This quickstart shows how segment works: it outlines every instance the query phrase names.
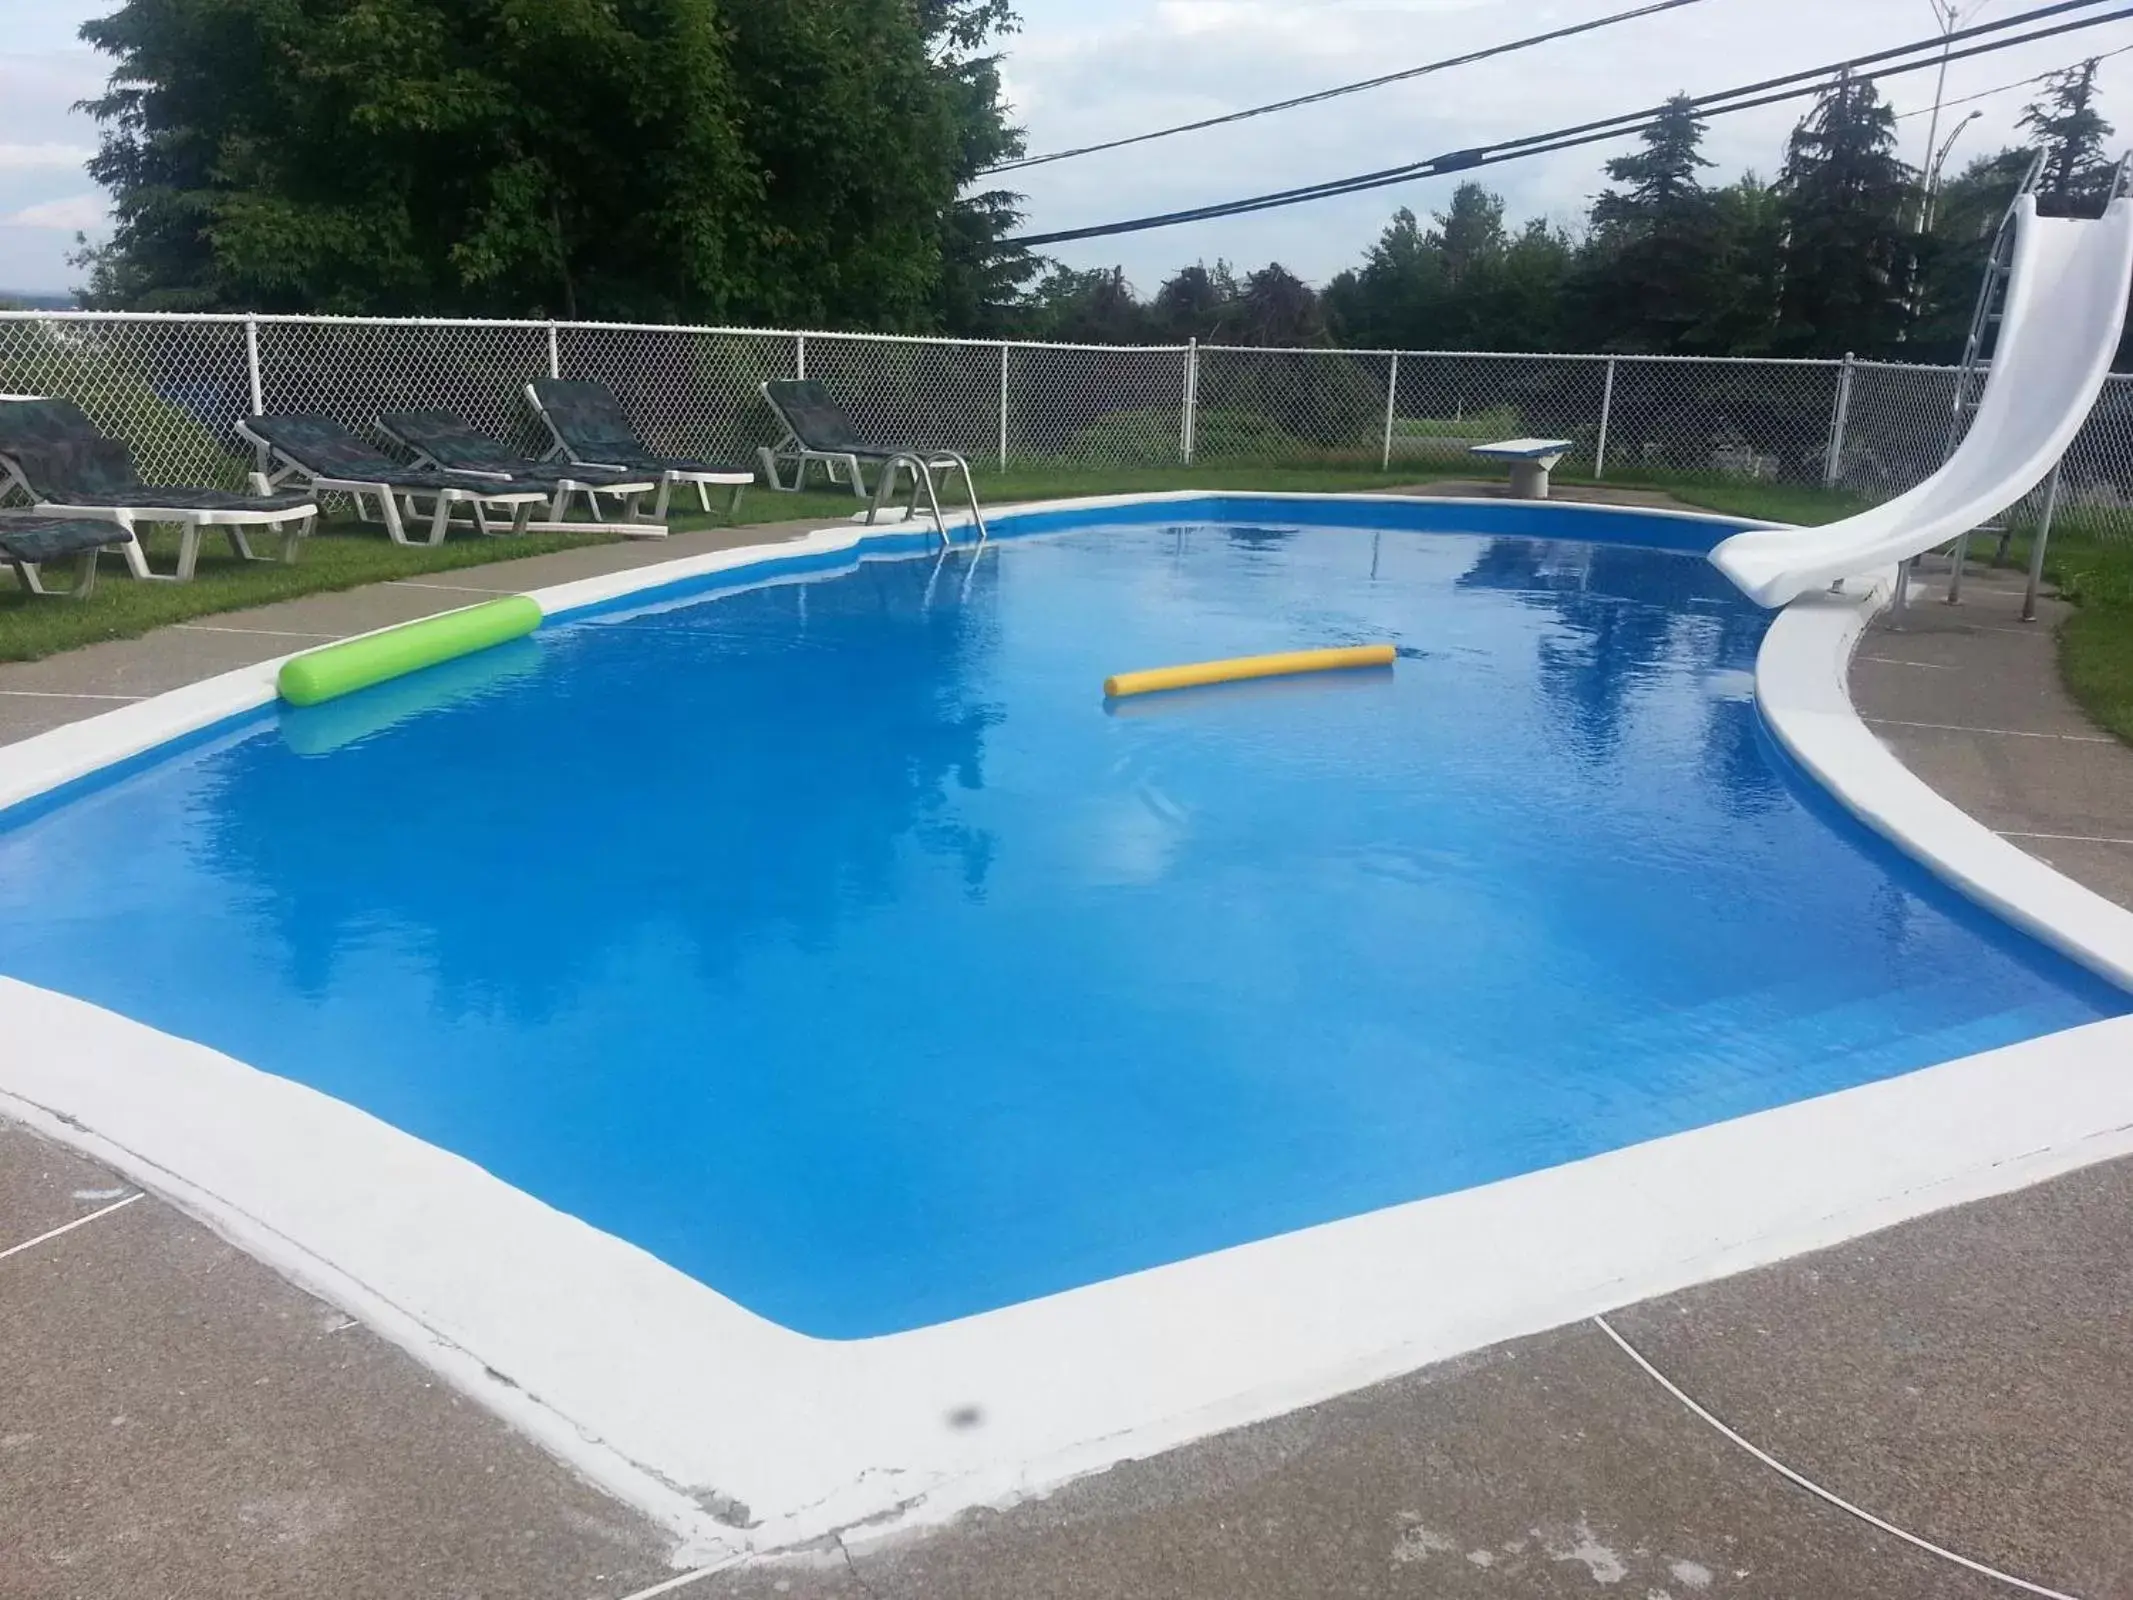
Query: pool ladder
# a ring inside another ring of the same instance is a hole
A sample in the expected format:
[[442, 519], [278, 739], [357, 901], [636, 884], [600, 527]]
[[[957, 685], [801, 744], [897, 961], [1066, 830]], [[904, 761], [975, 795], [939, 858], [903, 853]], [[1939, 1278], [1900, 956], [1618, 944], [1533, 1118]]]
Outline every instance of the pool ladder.
[[977, 531], [977, 545], [986, 543], [989, 535], [967, 459], [957, 452], [902, 452], [891, 456], [882, 462], [864, 521], [871, 526], [905, 470], [911, 474], [910, 495], [904, 507], [905, 520], [915, 520], [921, 492], [926, 499], [928, 511], [944, 548], [954, 544], [944, 519], [933, 474], [935, 468], [951, 469], [961, 475], [968, 500], [972, 521]]

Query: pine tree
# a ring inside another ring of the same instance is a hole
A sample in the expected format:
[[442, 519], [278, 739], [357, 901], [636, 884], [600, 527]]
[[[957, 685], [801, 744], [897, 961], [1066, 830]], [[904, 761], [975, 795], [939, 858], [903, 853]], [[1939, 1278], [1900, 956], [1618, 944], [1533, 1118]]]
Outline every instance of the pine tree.
[[1503, 199], [1470, 180], [1456, 186], [1448, 209], [1433, 216], [1436, 227], [1426, 235], [1423, 243], [1441, 254], [1445, 279], [1453, 288], [1499, 261], [1506, 247]]
[[1686, 96], [1675, 96], [1642, 135], [1642, 150], [1606, 163], [1607, 176], [1628, 188], [1603, 191], [1591, 211], [1593, 234], [1582, 285], [1587, 313], [1606, 349], [1675, 352], [1696, 347], [1696, 331], [1712, 321], [1718, 260], [1722, 252], [1718, 212], [1696, 174], [1711, 163], [1699, 154], [1704, 128]]
[[1914, 256], [1914, 237], [1907, 223], [1914, 175], [1895, 155], [1894, 116], [1871, 81], [1843, 75], [1826, 89], [1792, 134], [1778, 187], [1786, 234], [1781, 258], [1778, 345], [1792, 354], [1882, 353], [1901, 341], [1907, 317], [1906, 298]]
[[953, 110], [958, 146], [953, 177], [961, 193], [945, 218], [941, 243], [941, 275], [935, 298], [935, 319], [949, 333], [986, 336], [1008, 332], [1019, 298], [1044, 263], [1025, 248], [1004, 242], [1023, 218], [1021, 194], [999, 187], [975, 188], [982, 172], [1026, 153], [1022, 129], [1011, 123], [1003, 99], [998, 55], [984, 48], [1019, 25], [1007, 0], [920, 0], [918, 11], [928, 46]]
[[1592, 211], [1595, 227], [1645, 231], [1682, 209], [1696, 206], [1705, 197], [1696, 172], [1713, 164], [1699, 153], [1704, 127], [1687, 95], [1677, 95], [1667, 102], [1652, 125], [1640, 135], [1644, 148], [1636, 154], [1609, 160], [1604, 167], [1610, 179], [1630, 186], [1627, 192], [1608, 190], [1599, 197]]
[[2114, 131], [2095, 108], [2098, 60], [2093, 59], [2047, 76], [2039, 99], [2027, 105], [2017, 125], [2033, 133], [2044, 160], [2038, 191], [2040, 213], [2063, 216], [2096, 209], [2102, 202], [2112, 177], [2112, 165], [2103, 151], [2103, 141]]

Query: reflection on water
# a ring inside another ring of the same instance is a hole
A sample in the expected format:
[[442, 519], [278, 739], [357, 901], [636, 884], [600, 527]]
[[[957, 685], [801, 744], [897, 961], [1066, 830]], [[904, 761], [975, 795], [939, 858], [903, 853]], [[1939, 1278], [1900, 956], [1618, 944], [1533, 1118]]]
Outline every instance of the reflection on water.
[[[547, 667], [534, 693], [483, 696], [478, 714], [407, 722], [409, 705], [451, 705], [477, 664], [499, 655], [483, 685], [522, 684], [525, 659], [507, 647], [320, 707], [283, 713], [279, 736], [245, 742], [216, 764], [200, 848], [213, 876], [249, 886], [272, 922], [292, 980], [308, 994], [324, 992], [343, 947], [391, 929], [419, 940], [444, 1004], [544, 1015], [567, 993], [570, 977], [656, 928], [714, 978], [772, 928], [811, 941], [852, 908], [885, 897], [901, 840], [952, 858], [974, 892], [982, 886], [991, 842], [944, 811], [944, 789], [981, 787], [984, 731], [996, 715], [968, 693], [969, 657], [981, 647], [967, 607], [928, 605], [929, 562], [871, 563], [841, 583], [767, 588], [720, 600], [714, 621], [681, 621], [673, 612], [522, 642]], [[630, 776], [601, 809], [555, 809], [553, 783], [529, 787], [524, 775], [557, 767]], [[765, 790], [779, 814], [775, 844], [750, 818]], [[331, 747], [343, 758], [329, 770], [296, 758]], [[600, 648], [618, 629], [630, 635], [628, 655]], [[977, 566], [977, 591], [997, 580], [990, 562]], [[369, 722], [393, 738], [351, 738]]]
[[[1501, 538], [1488, 543], [1472, 567], [1458, 580], [1461, 587], [1512, 592], [1521, 603], [1552, 614], [1561, 628], [1538, 639], [1541, 684], [1559, 713], [1561, 727], [1589, 762], [1603, 763], [1615, 752], [1637, 696], [1685, 666], [1705, 669], [1715, 686], [1734, 676], [1752, 683], [1754, 661], [1767, 623], [1709, 563], [1634, 548]], [[1761, 750], [1749, 694], [1712, 694], [1704, 723], [1703, 755], [1713, 774], [1712, 793], [1732, 812], [1749, 815], [1781, 803], [1783, 789]]]
[[[1698, 558], [1613, 547], [1354, 529], [1199, 525], [1098, 528], [728, 595], [668, 600], [270, 722], [0, 834], [0, 971], [88, 997], [363, 1106], [789, 1325], [834, 1338], [906, 1328], [1741, 1115], [2105, 1015], [2125, 1000], [1979, 916], [1791, 788], [1759, 747], [1749, 676], [1765, 620]], [[1400, 650], [1393, 669], [1266, 680], [1103, 705], [1102, 679], [1123, 668], [1384, 638]]]

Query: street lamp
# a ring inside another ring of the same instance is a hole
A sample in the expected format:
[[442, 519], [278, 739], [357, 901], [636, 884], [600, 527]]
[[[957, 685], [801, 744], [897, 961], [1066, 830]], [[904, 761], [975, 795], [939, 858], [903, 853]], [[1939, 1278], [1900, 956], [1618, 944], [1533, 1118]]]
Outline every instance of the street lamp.
[[1926, 232], [1931, 226], [1932, 214], [1941, 182], [1945, 162], [1954, 144], [1965, 129], [1984, 115], [1981, 111], [1973, 110], [1955, 125], [1932, 158], [1926, 175], [1921, 214], [1920, 232]]

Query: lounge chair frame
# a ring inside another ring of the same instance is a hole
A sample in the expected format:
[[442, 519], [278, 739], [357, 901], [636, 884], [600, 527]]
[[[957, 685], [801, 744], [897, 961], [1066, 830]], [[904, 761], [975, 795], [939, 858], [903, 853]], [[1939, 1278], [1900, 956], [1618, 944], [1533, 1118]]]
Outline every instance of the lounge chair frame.
[[[493, 492], [470, 485], [408, 487], [383, 478], [359, 479], [318, 475], [298, 458], [253, 429], [246, 418], [236, 424], [238, 432], [255, 447], [261, 466], [250, 475], [255, 488], [264, 493], [294, 479], [313, 492], [348, 494], [360, 521], [382, 524], [392, 542], [404, 546], [441, 544], [455, 521], [458, 507], [469, 509], [473, 529], [484, 536], [499, 537], [527, 533], [534, 508], [549, 501], [548, 491], [499, 489]], [[489, 509], [500, 506], [510, 508], [510, 522], [502, 526], [491, 525]], [[427, 523], [426, 537], [419, 541], [408, 536], [409, 526]], [[428, 497], [433, 503], [426, 514], [419, 503]], [[373, 502], [378, 515], [370, 515]]]
[[[944, 545], [951, 544], [933, 473], [946, 470], [961, 476], [980, 544], [989, 537], [968, 459], [953, 450], [888, 447], [841, 448], [809, 443], [772, 390], [777, 380], [764, 380], [758, 390], [785, 432], [782, 441], [758, 448], [763, 475], [773, 490], [797, 493], [805, 484], [808, 466], [819, 462], [829, 483], [838, 483], [840, 470], [854, 497], [868, 502], [864, 522], [874, 524], [905, 473], [910, 474], [910, 492], [902, 510], [906, 521], [915, 518], [922, 493], [937, 533]], [[862, 461], [875, 461], [878, 475], [870, 495], [865, 487]], [[781, 462], [793, 463], [792, 483], [781, 481]]]
[[[74, 584], [64, 591], [55, 591], [44, 583], [42, 569], [50, 560], [34, 560], [20, 554], [6, 539], [13, 523], [17, 532], [22, 522], [30, 520], [50, 520], [52, 515], [40, 511], [26, 517], [19, 513], [0, 512], [0, 559], [4, 559], [25, 591], [38, 596], [60, 595], [77, 599], [87, 598], [94, 589], [100, 556], [105, 550], [129, 548], [137, 542], [129, 530], [114, 528], [112, 534], [101, 542], [86, 544], [75, 553], [76, 567]], [[72, 520], [110, 526], [106, 518], [76, 518]]]
[[[319, 512], [316, 504], [277, 508], [129, 506], [77, 502], [42, 495], [14, 460], [0, 453], [0, 500], [19, 491], [38, 515], [111, 522], [128, 536], [118, 546], [133, 578], [146, 581], [189, 581], [194, 576], [202, 537], [211, 528], [226, 536], [235, 555], [248, 562], [268, 559], [253, 552], [246, 529], [277, 526], [282, 533], [281, 563], [294, 564], [304, 539], [314, 532]], [[173, 573], [158, 573], [150, 568], [140, 530], [162, 523], [180, 528], [179, 552]], [[5, 395], [0, 400], [42, 399], [50, 397]], [[254, 483], [254, 492], [265, 493]]]
[[[648, 476], [598, 483], [563, 475], [556, 478], [546, 521], [527, 521], [522, 532], [608, 533], [637, 538], [664, 538], [670, 533], [666, 523], [643, 509], [642, 498], [660, 488], [656, 477]], [[520, 475], [497, 467], [478, 467], [446, 462], [391, 424], [388, 413], [375, 420], [380, 431], [410, 452], [421, 466], [463, 475], [507, 480]], [[603, 520], [598, 497], [604, 493], [617, 499], [621, 513], [620, 520]], [[583, 494], [590, 521], [570, 521], [567, 514], [572, 496]], [[549, 463], [528, 461], [526, 466], [541, 466]]]
[[[753, 471], [698, 470], [675, 467], [658, 467], [656, 499], [650, 516], [654, 522], [666, 522], [673, 489], [678, 484], [693, 484], [703, 513], [713, 512], [708, 490], [713, 484], [729, 488], [726, 515], [730, 521], [737, 513], [744, 491], [756, 480]], [[634, 463], [605, 461], [577, 453], [542, 401], [536, 383], [529, 382], [524, 389], [527, 400], [554, 442], [541, 459], [621, 471], [640, 470]]]

